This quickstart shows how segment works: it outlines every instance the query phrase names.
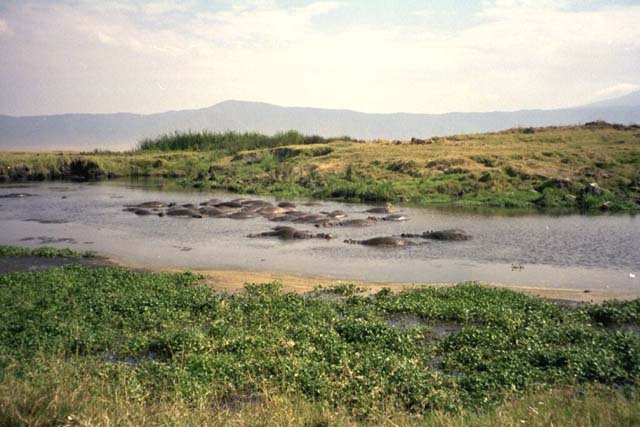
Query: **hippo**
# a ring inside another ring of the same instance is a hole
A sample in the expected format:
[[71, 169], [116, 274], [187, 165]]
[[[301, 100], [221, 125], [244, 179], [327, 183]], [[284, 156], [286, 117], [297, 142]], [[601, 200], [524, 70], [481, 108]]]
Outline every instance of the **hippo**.
[[297, 218], [308, 215], [308, 213], [300, 211], [294, 210], [288, 210], [286, 214]]
[[225, 210], [210, 206], [204, 206], [206, 207], [202, 207], [198, 210], [202, 215], [212, 217], [219, 217], [223, 216], [227, 214], [227, 211]]
[[130, 211], [139, 216], [143, 216], [152, 215], [152, 213], [150, 210], [142, 208], [136, 208]]
[[200, 203], [200, 206], [211, 205], [215, 205], [222, 202], [221, 200], [216, 198], [213, 198], [209, 200], [204, 202]]
[[228, 202], [223, 202], [215, 204], [214, 206], [217, 207], [239, 208], [243, 207], [242, 206], [242, 204], [238, 201], [226, 201]]
[[408, 220], [408, 217], [402, 214], [391, 214], [393, 215], [389, 215], [382, 218], [383, 221], [404, 221]]
[[191, 203], [188, 203], [180, 205], [184, 208], [193, 209], [197, 209], [197, 205], [196, 207], [195, 205]]
[[193, 209], [183, 208], [175, 208], [175, 207], [168, 210], [167, 209], [166, 215], [171, 216], [186, 217], [197, 218], [201, 218], [204, 216], [197, 211], [191, 210]]
[[463, 241], [470, 240], [472, 237], [462, 230], [458, 229], [446, 229], [448, 230], [434, 231], [426, 231], [421, 234], [417, 235], [403, 234], [402, 237], [419, 237], [427, 239], [437, 240], [444, 241]]
[[255, 218], [259, 216], [260, 216], [257, 212], [249, 211], [240, 211], [225, 216], [226, 218], [235, 219], [248, 219]]
[[162, 202], [158, 201], [151, 201], [147, 202], [144, 202], [137, 205], [134, 207], [143, 208], [157, 209], [166, 207], [166, 204]]
[[386, 203], [384, 207], [377, 207], [366, 210], [365, 212], [369, 213], [380, 214], [389, 214], [394, 212], [395, 211], [390, 203]]
[[311, 201], [303, 203], [304, 206], [312, 207], [313, 206], [321, 206], [322, 204], [321, 202]]
[[307, 231], [302, 230], [298, 230], [292, 227], [284, 226], [278, 226], [271, 231], [255, 234], [251, 234], [248, 236], [253, 238], [258, 237], [277, 237], [284, 240], [302, 239], [321, 238], [326, 239], [330, 239], [334, 237], [330, 234], [326, 233], [319, 233], [315, 235]]
[[270, 206], [266, 207], [263, 207], [259, 209], [258, 210], [259, 213], [263, 215], [267, 215], [282, 214], [286, 213], [290, 210], [285, 208], [279, 207]]
[[321, 218], [311, 222], [313, 223], [315, 227], [332, 227], [337, 225], [340, 223], [335, 220], [331, 218]]
[[327, 216], [335, 219], [339, 219], [343, 218], [347, 216], [346, 212], [345, 212], [341, 210], [333, 210], [335, 211], [327, 212], [324, 211], [320, 213], [327, 215]]
[[356, 244], [360, 244], [368, 246], [376, 246], [391, 247], [406, 246], [415, 245], [413, 241], [402, 238], [394, 237], [375, 237], [368, 239], [359, 241], [351, 239], [344, 240], [345, 243]]
[[371, 217], [370, 218], [364, 219], [355, 219], [344, 221], [339, 222], [338, 225], [348, 227], [361, 227], [370, 226], [375, 224], [378, 222], [377, 218]]
[[280, 215], [275, 215], [269, 216], [267, 217], [269, 221], [276, 222], [288, 222], [294, 220], [296, 217], [289, 214], [278, 214]]
[[259, 207], [269, 207], [273, 206], [273, 204], [263, 200], [255, 199], [253, 200], [246, 200], [241, 202], [242, 206]]
[[283, 208], [296, 208], [296, 204], [295, 204], [291, 202], [284, 201], [277, 204], [279, 205], [276, 206]]
[[35, 196], [35, 195], [27, 193], [8, 193], [10, 194], [6, 194], [0, 195], [0, 198], [18, 198], [31, 197]]
[[310, 223], [326, 218], [321, 215], [315, 214], [309, 214], [307, 215], [299, 216], [299, 217], [293, 220], [293, 222], [298, 223]]

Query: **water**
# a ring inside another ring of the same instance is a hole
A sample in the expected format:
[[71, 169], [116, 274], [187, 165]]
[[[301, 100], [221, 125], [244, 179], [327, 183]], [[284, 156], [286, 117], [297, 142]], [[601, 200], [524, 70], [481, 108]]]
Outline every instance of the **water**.
[[[106, 181], [98, 183], [41, 183], [0, 186], [0, 195], [22, 192], [36, 195], [22, 198], [0, 198], [0, 245], [71, 247], [78, 250], [92, 250], [132, 265], [202, 269], [231, 269], [261, 271], [383, 282], [457, 282], [471, 280], [519, 285], [591, 290], [608, 289], [640, 294], [640, 280], [629, 275], [640, 276], [640, 217], [632, 215], [545, 215], [533, 213], [514, 215], [497, 212], [481, 213], [458, 209], [453, 210], [402, 208], [411, 220], [402, 223], [384, 222], [365, 228], [318, 228], [305, 224], [292, 224], [297, 228], [317, 232], [331, 232], [337, 236], [334, 240], [281, 241], [276, 239], [248, 239], [247, 234], [262, 232], [282, 223], [272, 223], [263, 218], [240, 220], [216, 218], [194, 219], [136, 215], [123, 211], [123, 205], [155, 200], [197, 204], [214, 197], [227, 200], [241, 196], [233, 194], [167, 191], [163, 183]], [[397, 248], [376, 248], [343, 243], [344, 239], [365, 239], [370, 237], [420, 232], [458, 227], [473, 236], [473, 240], [461, 242], [441, 242], [425, 240], [421, 245]], [[310, 212], [339, 209], [347, 211], [350, 218], [366, 218], [365, 205], [326, 202], [317, 207], [297, 207]], [[523, 265], [523, 269], [512, 269], [512, 265]]]

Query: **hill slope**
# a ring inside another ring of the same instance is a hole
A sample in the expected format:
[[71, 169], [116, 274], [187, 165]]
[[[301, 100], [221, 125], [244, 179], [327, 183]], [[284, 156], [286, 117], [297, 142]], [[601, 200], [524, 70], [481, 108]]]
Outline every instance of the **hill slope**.
[[264, 103], [237, 101], [226, 101], [204, 109], [174, 111], [145, 115], [123, 113], [111, 114], [74, 114], [22, 117], [0, 116], [0, 149], [9, 150], [32, 149], [91, 149], [95, 148], [124, 149], [133, 147], [140, 139], [174, 131], [200, 130], [207, 129], [213, 131], [252, 131], [270, 134], [280, 131], [294, 129], [306, 134], [317, 134], [325, 137], [346, 135], [362, 139], [395, 139], [426, 138], [437, 135], [488, 132], [515, 127], [581, 124], [586, 122], [598, 120], [628, 124], [640, 122], [640, 91], [624, 97], [581, 107], [552, 110], [527, 110], [508, 112], [425, 114], [394, 113], [390, 114], [371, 114], [352, 111], [296, 107], [283, 107]]
[[485, 134], [474, 134], [434, 138], [403, 143], [340, 141], [294, 138], [294, 143], [266, 138], [256, 138], [256, 143], [242, 145], [243, 136], [229, 144], [214, 144], [199, 152], [198, 135], [189, 136], [183, 150], [172, 150], [176, 145], [163, 140], [155, 147], [152, 141], [145, 149], [134, 153], [58, 154], [35, 154], [4, 153], [0, 158], [0, 180], [75, 178], [87, 179], [114, 176], [156, 176], [180, 178], [177, 183], [204, 189], [220, 189], [240, 193], [272, 194], [284, 198], [311, 198], [369, 202], [407, 202], [419, 204], [448, 203], [485, 206], [575, 208], [589, 210], [640, 209], [640, 126], [626, 127], [595, 122], [588, 126], [533, 129], [528, 128]]

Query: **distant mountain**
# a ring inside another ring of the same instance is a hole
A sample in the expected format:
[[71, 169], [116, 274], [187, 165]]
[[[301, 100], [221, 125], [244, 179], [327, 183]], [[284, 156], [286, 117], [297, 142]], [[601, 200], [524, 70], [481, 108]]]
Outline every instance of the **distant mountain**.
[[584, 107], [590, 108], [599, 107], [609, 107], [618, 106], [616, 107], [625, 106], [627, 107], [632, 106], [636, 106], [640, 105], [640, 90], [623, 96], [594, 103], [590, 104]]
[[140, 139], [174, 131], [196, 131], [206, 129], [213, 131], [255, 131], [270, 134], [284, 130], [294, 129], [306, 134], [316, 134], [324, 136], [349, 136], [362, 139], [409, 139], [413, 137], [426, 138], [431, 136], [495, 131], [515, 127], [581, 124], [589, 121], [600, 120], [625, 124], [640, 123], [640, 91], [622, 97], [579, 107], [551, 110], [527, 110], [503, 112], [425, 114], [396, 113], [386, 114], [373, 114], [354, 111], [296, 107], [283, 107], [265, 103], [238, 101], [226, 101], [204, 109], [174, 111], [144, 115], [124, 113], [108, 114], [72, 114], [22, 117], [0, 116], [0, 149], [10, 150], [59, 149], [125, 149], [134, 147]]

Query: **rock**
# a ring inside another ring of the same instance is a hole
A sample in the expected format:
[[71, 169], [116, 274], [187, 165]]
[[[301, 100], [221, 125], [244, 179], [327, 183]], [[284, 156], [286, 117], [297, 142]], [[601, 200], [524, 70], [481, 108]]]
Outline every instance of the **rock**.
[[583, 188], [582, 193], [585, 194], [589, 194], [597, 196], [604, 194], [604, 191], [597, 183], [593, 182]]
[[71, 161], [69, 165], [69, 175], [71, 179], [78, 180], [94, 180], [102, 178], [105, 174], [105, 173], [95, 161], [78, 158]]
[[575, 203], [577, 199], [577, 197], [573, 195], [569, 194], [565, 194], [563, 198], [565, 202], [570, 203]]
[[611, 202], [610, 201], [606, 201], [600, 206], [600, 210], [605, 211], [609, 210], [611, 206]]

